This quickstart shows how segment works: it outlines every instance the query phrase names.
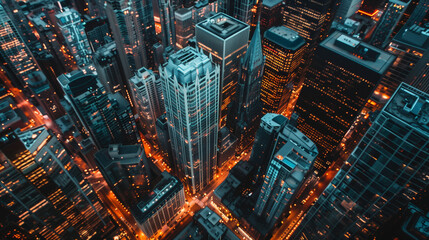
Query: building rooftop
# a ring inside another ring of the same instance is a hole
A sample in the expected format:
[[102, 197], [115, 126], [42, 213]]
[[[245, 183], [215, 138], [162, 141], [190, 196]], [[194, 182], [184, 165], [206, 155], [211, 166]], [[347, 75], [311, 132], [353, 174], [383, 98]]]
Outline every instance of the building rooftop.
[[368, 44], [360, 41], [337, 31], [333, 33], [326, 39], [320, 44], [320, 46], [351, 60], [361, 65], [362, 66], [380, 74], [384, 74], [385, 72], [390, 66], [396, 57], [390, 54]]
[[283, 0], [263, 0], [262, 4], [264, 7], [271, 8], [276, 6], [281, 5], [282, 1]]
[[302, 37], [295, 31], [291, 29], [284, 26], [277, 26], [269, 29], [264, 33], [264, 38], [267, 39], [284, 48], [294, 51], [302, 47], [305, 43], [305, 39]]
[[223, 39], [226, 39], [247, 28], [249, 28], [249, 25], [234, 18], [224, 13], [219, 13], [197, 24], [197, 28], [201, 28], [206, 30], [210, 32], [214, 35]]
[[23, 144], [24, 144], [25, 148], [31, 152], [35, 152], [37, 148], [39, 148], [48, 137], [50, 135], [48, 131], [45, 127], [44, 125], [37, 127], [21, 132], [20, 129], [16, 129], [15, 132], [20, 139]]
[[418, 49], [424, 52], [425, 50], [429, 48], [429, 28], [427, 28], [421, 27], [417, 25], [413, 25], [413, 26], [407, 28], [403, 28], [398, 32], [400, 33], [396, 34], [392, 42], [400, 43], [408, 45]]
[[401, 84], [385, 106], [384, 110], [397, 118], [418, 129], [419, 129], [429, 135], [429, 94], [412, 87], [405, 83], [401, 83]]
[[129, 145], [115, 144], [111, 144], [108, 149], [102, 149], [95, 154], [97, 160], [100, 165], [106, 170], [110, 165], [115, 164], [126, 165], [139, 164], [145, 156], [144, 151], [140, 145]]
[[183, 85], [191, 83], [196, 80], [197, 76], [201, 78], [204, 77], [207, 71], [210, 72], [214, 69], [214, 65], [208, 56], [194, 48], [190, 47], [186, 47], [171, 55], [169, 58], [168, 62], [164, 64], [164, 68], [169, 77], [175, 77], [179, 83]]
[[155, 187], [153, 191], [150, 196], [146, 199], [139, 202], [133, 212], [133, 215], [137, 221], [141, 223], [144, 222], [154, 214], [155, 214], [159, 206], [174, 195], [176, 193], [183, 189], [183, 184], [175, 177], [169, 174], [168, 172], [164, 171], [162, 174], [162, 179]]

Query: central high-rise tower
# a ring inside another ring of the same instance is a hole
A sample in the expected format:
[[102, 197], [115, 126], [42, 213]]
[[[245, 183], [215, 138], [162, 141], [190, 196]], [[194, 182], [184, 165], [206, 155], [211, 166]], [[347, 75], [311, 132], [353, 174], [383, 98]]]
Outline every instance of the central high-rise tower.
[[187, 47], [169, 56], [169, 61], [160, 68], [160, 74], [164, 83], [164, 98], [168, 122], [168, 128], [171, 142], [173, 157], [179, 171], [180, 177], [185, 184], [188, 191], [194, 194], [200, 191], [213, 179], [217, 161], [218, 123], [219, 125], [219, 67], [213, 64], [210, 58], [192, 47]]

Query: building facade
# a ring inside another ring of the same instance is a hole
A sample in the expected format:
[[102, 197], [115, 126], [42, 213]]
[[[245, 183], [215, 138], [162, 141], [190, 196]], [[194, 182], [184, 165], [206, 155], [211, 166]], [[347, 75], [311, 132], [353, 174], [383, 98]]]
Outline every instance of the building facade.
[[165, 105], [171, 142], [173, 157], [179, 171], [179, 175], [185, 186], [190, 193], [195, 194], [203, 189], [213, 179], [217, 161], [217, 153], [219, 114], [219, 66], [213, 64], [210, 58], [192, 47], [187, 47], [171, 55], [167, 63], [160, 67], [160, 71], [161, 77], [165, 85], [163, 86], [165, 101]]
[[429, 95], [406, 84], [401, 84], [390, 100], [376, 117], [371, 126], [344, 165], [314, 205], [309, 211], [296, 231], [294, 239], [335, 239], [339, 236], [350, 238], [368, 239], [374, 236], [376, 230], [393, 216], [401, 209], [406, 207], [408, 202], [429, 185], [429, 181], [427, 177], [429, 156], [429, 129], [427, 124]]

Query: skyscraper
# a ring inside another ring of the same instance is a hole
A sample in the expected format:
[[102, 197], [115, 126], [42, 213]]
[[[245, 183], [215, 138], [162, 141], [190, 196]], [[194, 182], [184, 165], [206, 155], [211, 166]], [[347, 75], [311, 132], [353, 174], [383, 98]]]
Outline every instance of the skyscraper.
[[34, 232], [47, 239], [55, 239], [74, 238], [78, 239], [103, 238], [103, 232], [109, 232], [113, 227], [107, 212], [102, 206], [95, 192], [85, 179], [69, 153], [53, 134], [43, 126], [25, 131], [11, 134], [1, 137], [0, 146], [0, 157], [1, 161], [0, 180], [1, 187], [0, 204], [10, 210], [12, 214], [18, 217], [18, 224], [30, 233]]
[[73, 9], [65, 8], [60, 10], [62, 11], [54, 16], [58, 19], [56, 22], [64, 38], [66, 44], [70, 52], [73, 56], [78, 66], [84, 66], [88, 64], [90, 60], [91, 49], [86, 35], [84, 29], [84, 25], [82, 21], [79, 13]]
[[429, 95], [405, 84], [401, 84], [390, 100], [378, 114], [370, 127], [343, 167], [304, 218], [300, 226], [296, 231], [294, 239], [336, 239], [340, 236], [352, 239], [368, 239], [373, 237], [376, 230], [402, 208], [406, 207], [407, 203], [426, 188], [429, 184], [427, 173], [429, 169], [429, 132], [428, 123]]
[[306, 49], [306, 46], [304, 38], [300, 37], [297, 32], [283, 26], [273, 27], [264, 33], [263, 48], [264, 56], [266, 57], [261, 89], [261, 100], [263, 104], [263, 113], [283, 113], [287, 108], [292, 91], [297, 89], [299, 84], [300, 74], [299, 75], [301, 61]]
[[257, 173], [254, 179], [256, 183], [256, 185], [260, 185], [267, 170], [269, 163], [273, 156], [276, 146], [277, 139], [280, 133], [283, 129], [286, 124], [290, 123], [288, 119], [282, 115], [270, 113], [264, 115], [261, 119], [260, 127], [257, 131], [252, 149], [251, 155], [248, 162], [257, 168]]
[[282, 1], [280, 0], [266, 0], [262, 2], [260, 17], [260, 24], [261, 32], [262, 36], [264, 34], [266, 30], [270, 29], [271, 27], [278, 26], [282, 24]]
[[158, 0], [158, 4], [160, 13], [160, 19], [162, 34], [162, 41], [164, 48], [171, 46], [171, 47], [175, 47], [176, 43], [175, 22], [175, 18], [174, 20], [175, 15], [171, 0]]
[[370, 44], [374, 46], [378, 47], [382, 49], [389, 43], [390, 36], [398, 22], [408, 6], [411, 0], [389, 0], [387, 7], [384, 12], [379, 21], [376, 28], [373, 33], [371, 37]]
[[196, 49], [187, 47], [171, 55], [167, 63], [160, 67], [160, 74], [164, 83], [164, 99], [168, 122], [169, 133], [171, 140], [173, 158], [180, 174], [181, 179], [190, 193], [195, 194], [200, 191], [213, 179], [216, 166], [219, 123], [219, 66], [213, 64], [211, 59]]
[[282, 147], [274, 153], [265, 176], [264, 182], [255, 207], [255, 213], [263, 218], [270, 228], [276, 221], [277, 221], [293, 198], [294, 194], [298, 191], [304, 181], [306, 175], [318, 153], [316, 145], [302, 133], [289, 123], [282, 130], [280, 140], [281, 138]]
[[152, 1], [148, 0], [141, 1], [137, 0], [108, 0], [106, 3], [106, 14], [115, 40], [126, 78], [129, 79], [133, 73], [142, 67], [152, 68], [154, 65], [153, 52], [152, 45], [156, 42], [156, 38], [153, 14]]
[[135, 130], [135, 124], [129, 104], [119, 93], [113, 94], [107, 94], [95, 75], [85, 74], [80, 71], [76, 71], [69, 74], [63, 74], [57, 78], [66, 93], [65, 98], [71, 106], [77, 117], [76, 121], [81, 123], [84, 127], [81, 131], [88, 136], [90, 136], [95, 144], [99, 148], [106, 147], [110, 144], [115, 143], [133, 144], [137, 143], [137, 136]]
[[99, 47], [93, 56], [93, 60], [95, 68], [96, 69], [98, 78], [105, 89], [107, 91], [111, 93], [122, 92], [123, 96], [127, 96], [127, 87], [125, 83], [125, 75], [123, 71], [123, 67], [118, 54], [118, 50], [116, 46], [115, 42], [111, 42]]
[[98, 48], [102, 46], [108, 42], [109, 41], [111, 41], [111, 35], [109, 25], [106, 18], [105, 18], [97, 17], [99, 18], [94, 18], [85, 22], [84, 29], [90, 45], [92, 52], [96, 52]]
[[0, 53], [2, 60], [4, 68], [9, 69], [9, 72], [13, 74], [18, 81], [16, 83], [21, 85], [22, 87], [27, 85], [28, 78], [28, 74], [29, 74], [35, 71], [40, 71], [34, 58], [18, 31], [18, 30], [6, 12], [2, 5], [0, 5], [0, 30], [2, 33], [0, 36], [0, 46], [1, 48]]
[[175, 21], [176, 43], [176, 47], [181, 48], [179, 49], [186, 47], [189, 39], [193, 37], [194, 35], [194, 29], [192, 17], [192, 13], [191, 9], [182, 8], [174, 12], [175, 16]]
[[219, 12], [222, 12], [228, 14], [228, 15], [237, 19], [250, 25], [253, 17], [253, 13], [251, 10], [256, 3], [256, 1], [254, 0], [218, 0], [219, 8]]
[[365, 104], [383, 75], [391, 65], [394, 60], [394, 56], [367, 44], [347, 36], [339, 32], [334, 32], [320, 44], [314, 55], [314, 59], [305, 76], [305, 81], [294, 111], [299, 115], [297, 128], [313, 141], [318, 146], [319, 154], [314, 165], [321, 173], [332, 163], [332, 159], [328, 159], [327, 155], [338, 145]]
[[250, 146], [258, 128], [260, 119], [262, 116], [262, 107], [260, 99], [262, 77], [264, 66], [264, 57], [262, 51], [260, 28], [258, 23], [255, 31], [246, 53], [241, 60], [236, 98], [232, 103], [228, 118], [228, 123], [230, 130], [238, 139], [238, 146], [237, 151], [238, 153]]
[[283, 12], [283, 25], [297, 32], [300, 36], [304, 38], [309, 45], [309, 51], [313, 51], [319, 43], [327, 37], [329, 26], [333, 18], [333, 14], [334, 4], [338, 1], [328, 0], [293, 0], [284, 5]]
[[363, 1], [361, 0], [343, 0], [345, 1], [341, 1], [341, 3], [339, 6], [335, 16], [337, 20], [344, 21], [349, 17], [358, 11]]
[[250, 27], [246, 24], [223, 13], [219, 13], [214, 16], [207, 19], [197, 24], [195, 33], [198, 46], [203, 49], [204, 53], [212, 56], [213, 62], [220, 66], [220, 89], [219, 96], [221, 96], [220, 105], [220, 126], [224, 127], [226, 122], [226, 118], [228, 111], [228, 107], [235, 97], [238, 78], [240, 58], [246, 53], [249, 36], [249, 31]]
[[136, 75], [129, 80], [130, 82], [131, 93], [133, 100], [134, 106], [139, 116], [139, 120], [144, 131], [148, 139], [155, 140], [157, 135], [156, 128], [156, 122], [158, 118], [165, 112], [164, 100], [162, 94], [162, 87], [161, 80], [159, 76], [154, 74], [152, 71], [145, 68], [142, 68], [137, 71]]
[[164, 171], [162, 174], [162, 179], [155, 187], [151, 195], [147, 199], [140, 201], [132, 211], [133, 215], [136, 220], [139, 227], [144, 232], [147, 237], [151, 237], [165, 225], [172, 221], [185, 204], [185, 197], [183, 184], [175, 177]]

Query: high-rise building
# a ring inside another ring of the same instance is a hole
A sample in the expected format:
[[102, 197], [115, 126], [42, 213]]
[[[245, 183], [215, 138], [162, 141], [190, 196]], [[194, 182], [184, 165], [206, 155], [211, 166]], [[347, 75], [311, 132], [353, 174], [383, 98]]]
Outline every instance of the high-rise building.
[[300, 67], [302, 59], [306, 49], [306, 46], [304, 38], [300, 37], [297, 32], [283, 26], [273, 27], [265, 32], [263, 43], [263, 51], [265, 58], [265, 64], [261, 90], [261, 99], [263, 106], [263, 113], [277, 113], [281, 114], [287, 109], [291, 94], [298, 89], [300, 78]]
[[428, 79], [429, 75], [429, 49], [427, 49], [422, 58], [416, 65], [409, 75], [408, 78], [410, 85], [417, 88], [418, 89], [425, 92], [429, 92], [429, 83]]
[[237, 89], [236, 97], [232, 104], [227, 120], [230, 130], [238, 139], [238, 144], [237, 152], [240, 153], [251, 145], [259, 125], [260, 119], [262, 116], [262, 106], [260, 98], [261, 92], [261, 84], [264, 67], [264, 57], [262, 51], [262, 45], [261, 41], [260, 28], [258, 23], [246, 53], [241, 60], [240, 65], [239, 77]]
[[58, 80], [66, 93], [65, 98], [72, 108], [77, 118], [75, 121], [80, 122], [84, 129], [81, 129], [82, 133], [91, 137], [96, 146], [100, 149], [114, 143], [133, 144], [137, 143], [137, 136], [135, 130], [136, 128], [131, 109], [128, 103], [119, 93], [113, 94], [108, 94], [95, 75], [89, 74], [85, 74], [81, 71], [77, 71], [59, 76]]
[[122, 92], [123, 96], [127, 96], [127, 87], [125, 83], [125, 73], [124, 75], [122, 64], [118, 55], [118, 50], [116, 46], [115, 42], [111, 42], [99, 47], [93, 56], [93, 60], [95, 68], [97, 72], [98, 79], [103, 86], [105, 90], [111, 93]]
[[78, 66], [84, 66], [88, 64], [90, 60], [91, 48], [88, 40], [84, 30], [84, 25], [82, 21], [79, 13], [74, 9], [64, 8], [61, 12], [55, 15], [57, 25], [63, 36], [65, 42], [70, 52], [73, 56]]
[[259, 196], [255, 208], [255, 213], [263, 218], [270, 228], [276, 222], [286, 209], [288, 204], [293, 200], [295, 192], [296, 194], [303, 183], [306, 175], [318, 153], [316, 145], [302, 133], [289, 123], [285, 125], [281, 133], [280, 143], [283, 143], [281, 149], [275, 152], [269, 164]]
[[98, 17], [99, 18], [94, 18], [85, 22], [84, 27], [85, 32], [89, 42], [92, 52], [96, 52], [98, 48], [110, 41], [112, 41], [111, 36], [109, 25], [106, 18], [102, 18]]
[[139, 202], [132, 212], [135, 219], [136, 219], [138, 226], [144, 233], [149, 238], [162, 229], [162, 227], [174, 219], [174, 218], [181, 210], [185, 204], [185, 197], [183, 184], [175, 177], [164, 171], [162, 174], [162, 180], [157, 184], [148, 198]]
[[116, 196], [124, 205], [128, 207], [139, 202], [141, 198], [149, 194], [149, 188], [152, 178], [149, 164], [143, 147], [139, 145], [133, 145], [111, 144], [107, 148], [103, 148], [95, 154], [97, 165], [104, 178]]
[[220, 98], [220, 126], [224, 127], [226, 122], [226, 118], [228, 111], [228, 107], [235, 97], [239, 71], [240, 59], [246, 52], [248, 43], [250, 27], [244, 23], [223, 13], [219, 13], [214, 16], [207, 19], [197, 24], [195, 33], [198, 46], [203, 49], [204, 53], [212, 56], [213, 62], [220, 66], [220, 90], [219, 94]]
[[370, 42], [371, 45], [384, 49], [388, 45], [390, 36], [398, 22], [408, 6], [411, 0], [389, 0], [387, 7], [384, 12], [379, 21], [376, 28], [372, 34]]
[[2, 33], [0, 36], [0, 55], [2, 59], [2, 67], [9, 71], [13, 76], [10, 76], [17, 79], [16, 84], [20, 84], [22, 87], [27, 85], [28, 78], [28, 74], [29, 74], [35, 71], [40, 71], [34, 58], [31, 52], [26, 45], [24, 40], [19, 33], [17, 28], [12, 21], [5, 10], [1, 4], [0, 7], [0, 30]]
[[160, 74], [163, 81], [164, 99], [172, 148], [173, 158], [178, 169], [180, 178], [184, 182], [187, 189], [190, 193], [195, 194], [203, 189], [213, 178], [217, 160], [217, 154], [219, 114], [219, 97], [220, 73], [219, 66], [213, 64], [210, 58], [192, 47], [187, 47], [171, 55], [167, 63], [160, 67]]
[[195, 29], [196, 24], [200, 22], [205, 20], [205, 19], [218, 12], [218, 1], [201, 0], [197, 0], [192, 8], [193, 21], [193, 25]]
[[189, 39], [193, 37], [194, 35], [194, 29], [192, 17], [192, 10], [190, 9], [182, 8], [174, 12], [175, 16], [175, 21], [176, 43], [176, 47], [180, 49], [186, 47]]
[[17, 131], [1, 138], [0, 143], [0, 180], [1, 191], [0, 198], [0, 204], [17, 217], [17, 224], [30, 233], [36, 233], [46, 239], [58, 239], [71, 238], [76, 239], [103, 238], [103, 234], [113, 229], [113, 224], [110, 220], [107, 212], [103, 207], [94, 190], [85, 178], [69, 153], [54, 135], [43, 126], [22, 132]]
[[370, 45], [347, 36], [339, 32], [334, 32], [320, 44], [314, 55], [314, 59], [305, 76], [305, 82], [296, 104], [295, 111], [299, 116], [297, 128], [318, 145], [319, 154], [314, 165], [321, 173], [333, 162], [327, 156], [340, 142], [369, 98], [382, 77], [391, 65], [395, 58], [394, 56]]
[[328, 0], [292, 0], [283, 5], [283, 25], [297, 32], [300, 36], [304, 38], [309, 45], [309, 51], [313, 51], [317, 46], [317, 44], [324, 40], [327, 36], [330, 24], [333, 19], [333, 14], [334, 4], [338, 1]]
[[264, 115], [261, 119], [260, 127], [257, 131], [249, 160], [249, 163], [256, 167], [256, 175], [254, 179], [257, 184], [255, 185], [260, 185], [267, 170], [269, 162], [273, 157], [274, 152], [276, 147], [278, 137], [285, 125], [289, 123], [288, 119], [282, 115], [270, 113]]
[[390, 100], [378, 114], [370, 127], [358, 145], [333, 180], [306, 215], [295, 233], [295, 239], [336, 239], [340, 238], [361, 239], [369, 239], [373, 237], [377, 229], [403, 208], [429, 185], [427, 174], [429, 170], [429, 132], [428, 123], [429, 95], [405, 84], [401, 84]]
[[125, 75], [128, 80], [133, 74], [133, 73], [142, 67], [152, 68], [154, 66], [153, 51], [152, 47], [155, 42], [156, 44], [156, 37], [153, 14], [152, 1], [148, 0], [141, 1], [137, 0], [107, 0], [106, 5], [106, 13], [118, 51], [124, 70]]
[[175, 18], [174, 20], [175, 15], [171, 0], [158, 0], [158, 3], [160, 15], [160, 21], [162, 33], [162, 41], [164, 48], [171, 46], [171, 47], [175, 47], [176, 43], [175, 22]]
[[218, 0], [219, 8], [219, 12], [221, 12], [225, 13], [230, 16], [235, 18], [250, 25], [253, 17], [253, 13], [251, 10], [256, 3], [256, 1], [254, 0]]
[[282, 0], [266, 0], [262, 2], [260, 17], [260, 26], [261, 35], [262, 37], [265, 32], [265, 31], [271, 28], [271, 27], [278, 26], [282, 24]]
[[429, 46], [429, 28], [424, 28], [416, 25], [412, 25], [409, 27], [405, 26], [392, 40], [386, 50], [388, 52], [396, 56], [396, 59], [385, 75], [382, 79], [379, 86], [377, 87], [376, 91], [382, 99], [384, 95], [385, 102], [393, 94], [402, 81], [411, 84], [412, 78], [408, 76], [412, 71], [421, 62], [424, 66], [428, 59], [424, 57]]
[[162, 94], [162, 89], [161, 80], [159, 76], [154, 74], [152, 71], [145, 68], [142, 68], [137, 71], [136, 75], [129, 80], [134, 106], [139, 116], [139, 120], [144, 131], [148, 139], [155, 140], [157, 135], [156, 128], [156, 122], [159, 117], [165, 112], [164, 102]]

